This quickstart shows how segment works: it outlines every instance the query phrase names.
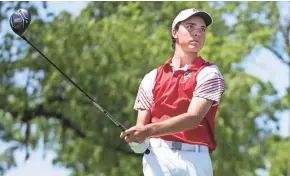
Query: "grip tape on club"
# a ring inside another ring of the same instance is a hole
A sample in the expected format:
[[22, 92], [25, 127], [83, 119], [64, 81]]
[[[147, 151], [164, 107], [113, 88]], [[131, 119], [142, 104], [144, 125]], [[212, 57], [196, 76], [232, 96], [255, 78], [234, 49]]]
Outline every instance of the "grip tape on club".
[[121, 130], [121, 131], [125, 132], [124, 131], [128, 129], [121, 124], [118, 125], [118, 126]]

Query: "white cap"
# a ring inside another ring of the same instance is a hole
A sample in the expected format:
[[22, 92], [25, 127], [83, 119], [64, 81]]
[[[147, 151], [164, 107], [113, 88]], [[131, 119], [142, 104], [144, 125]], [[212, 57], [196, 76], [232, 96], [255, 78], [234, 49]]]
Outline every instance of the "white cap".
[[205, 22], [206, 26], [207, 26], [211, 25], [213, 21], [210, 15], [206, 12], [197, 10], [198, 9], [191, 8], [189, 9], [187, 9], [180, 12], [175, 18], [172, 24], [172, 30], [174, 29], [177, 24], [178, 23], [183, 21], [187, 19], [192, 16], [198, 16], [202, 18]]

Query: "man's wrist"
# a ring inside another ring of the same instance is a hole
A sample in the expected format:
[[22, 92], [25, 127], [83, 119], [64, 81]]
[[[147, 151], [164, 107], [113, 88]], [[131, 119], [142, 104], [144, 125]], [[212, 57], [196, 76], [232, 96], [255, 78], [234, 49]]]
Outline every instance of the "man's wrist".
[[152, 123], [145, 126], [145, 127], [148, 132], [148, 137], [154, 136], [155, 134], [155, 128], [156, 130], [155, 125], [157, 124], [154, 123]]
[[138, 127], [142, 127], [146, 125], [144, 124], [138, 124], [138, 123], [134, 126]]

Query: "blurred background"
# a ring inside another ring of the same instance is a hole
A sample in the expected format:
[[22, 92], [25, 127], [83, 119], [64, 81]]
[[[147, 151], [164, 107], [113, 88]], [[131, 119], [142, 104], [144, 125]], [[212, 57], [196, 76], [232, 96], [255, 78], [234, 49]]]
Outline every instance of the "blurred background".
[[216, 119], [218, 147], [212, 155], [215, 176], [290, 176], [290, 170], [290, 79], [289, 75], [290, 63], [290, 2], [126, 2], [0, 2], [0, 86], [0, 175], [11, 176], [97, 176], [131, 176], [142, 175], [141, 156], [133, 154], [126, 143], [119, 138], [120, 130], [97, 109], [73, 86], [33, 49], [10, 29], [9, 22], [10, 15], [19, 8], [28, 8], [32, 15], [32, 22], [24, 35], [96, 100], [103, 107], [127, 127], [134, 125], [137, 113], [132, 108], [139, 85], [144, 75], [172, 56], [170, 33], [170, 24], [180, 10], [193, 7], [208, 11], [215, 21], [208, 30], [206, 43], [200, 54], [206, 60], [217, 64], [225, 78], [226, 88]]

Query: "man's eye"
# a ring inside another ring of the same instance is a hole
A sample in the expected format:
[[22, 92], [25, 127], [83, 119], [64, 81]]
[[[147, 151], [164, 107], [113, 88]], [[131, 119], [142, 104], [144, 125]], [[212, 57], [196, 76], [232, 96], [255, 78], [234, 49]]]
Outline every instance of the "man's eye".
[[193, 28], [193, 25], [188, 25], [189, 30], [190, 29]]
[[205, 28], [201, 28], [201, 31], [204, 32], [207, 30]]

